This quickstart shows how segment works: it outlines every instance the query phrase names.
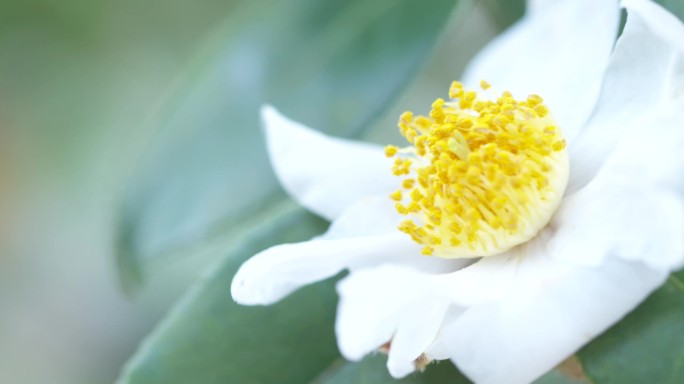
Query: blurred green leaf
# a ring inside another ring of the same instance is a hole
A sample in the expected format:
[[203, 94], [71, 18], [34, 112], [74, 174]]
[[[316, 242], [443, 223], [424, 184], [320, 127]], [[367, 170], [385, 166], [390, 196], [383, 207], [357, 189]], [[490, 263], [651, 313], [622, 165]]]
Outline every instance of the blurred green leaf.
[[497, 23], [500, 28], [504, 28], [508, 27], [523, 16], [525, 11], [525, 0], [480, 0], [492, 17], [493, 20]]
[[360, 362], [354, 363], [348, 363], [340, 360], [334, 368], [314, 381], [314, 384], [345, 384], [349, 383], [360, 384], [391, 384], [395, 383], [402, 384], [442, 383], [461, 384], [467, 384], [472, 382], [466, 378], [448, 361], [437, 362], [429, 365], [424, 372], [416, 372], [401, 380], [395, 380], [389, 374], [386, 365], [387, 357], [380, 354], [375, 354], [366, 358]]
[[597, 384], [611, 383], [630, 384], [652, 383], [667, 384], [680, 384], [684, 375], [684, 270], [670, 276], [666, 284], [654, 293], [640, 306], [622, 321], [580, 351], [579, 355], [588, 376]]
[[556, 369], [549, 372], [534, 382], [534, 384], [589, 384], [589, 381], [582, 378], [573, 378]]
[[425, 4], [409, 0], [349, 1], [288, 0], [279, 2], [239, 1], [221, 29], [210, 39], [188, 77], [157, 114], [151, 117], [147, 129], [160, 131], [125, 193], [118, 225], [118, 261], [123, 281], [130, 289], [141, 282], [152, 263], [170, 254], [182, 254], [224, 233], [236, 223], [248, 226], [246, 219], [283, 197], [269, 165], [258, 123], [258, 108], [264, 102], [272, 103], [287, 115], [329, 133], [345, 136], [357, 134], [381, 114], [426, 58], [457, 0], [440, 0]]
[[[395, 380], [389, 375], [386, 365], [387, 357], [381, 354], [376, 354], [367, 357], [360, 362], [355, 363], [347, 362], [341, 359], [335, 362], [333, 366], [312, 383], [315, 384], [344, 384], [348, 383], [361, 384], [390, 384], [394, 383], [417, 384], [427, 383], [441, 384], [445, 383], [454, 384], [468, 384], [472, 382], [456, 369], [450, 361], [439, 361], [429, 365], [422, 373], [416, 372], [401, 380]], [[570, 378], [559, 371], [555, 370], [548, 373], [535, 382], [535, 384], [586, 384], [586, 381]]]
[[230, 253], [223, 263], [188, 292], [159, 326], [143, 343], [140, 349], [127, 365], [120, 378], [119, 383], [203, 383], [305, 383], [315, 378], [338, 357], [334, 334], [335, 293], [331, 280], [304, 288], [275, 305], [264, 307], [246, 307], [237, 305], [230, 297], [229, 288], [231, 280], [237, 269], [244, 260], [269, 245], [303, 240], [321, 232], [326, 227], [323, 221], [297, 208], [283, 213], [248, 239], [243, 245]]
[[656, 2], [660, 4], [671, 12], [675, 15], [681, 20], [684, 21], [684, 1], [680, 0], [656, 0]]

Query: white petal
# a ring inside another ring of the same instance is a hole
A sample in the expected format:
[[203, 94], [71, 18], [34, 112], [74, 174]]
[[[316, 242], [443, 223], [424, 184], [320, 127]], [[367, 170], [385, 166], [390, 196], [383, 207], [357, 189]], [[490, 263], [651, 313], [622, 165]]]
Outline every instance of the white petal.
[[451, 358], [462, 371], [477, 383], [528, 383], [545, 373], [624, 316], [667, 278], [667, 272], [652, 270], [642, 264], [609, 258], [598, 267], [584, 267], [557, 261], [545, 254], [544, 248], [551, 231], [547, 230], [534, 240], [504, 255], [485, 258], [468, 267], [449, 274], [431, 275], [399, 266], [389, 265], [356, 271], [338, 285], [340, 297], [336, 329], [340, 349], [347, 359], [357, 360], [392, 339], [388, 367], [396, 378], [410, 371], [414, 360], [423, 352], [436, 359]]
[[[387, 210], [386, 197], [364, 199], [353, 205], [336, 220], [326, 234], [318, 238], [302, 243], [278, 245], [261, 252], [248, 260], [243, 264], [233, 279], [231, 290], [233, 298], [236, 302], [247, 305], [266, 305], [278, 301], [300, 287], [335, 275], [345, 269], [353, 270], [388, 262], [406, 265], [413, 269], [433, 273], [441, 273], [458, 269], [464, 265], [465, 261], [425, 257], [420, 254], [420, 245], [412, 241], [410, 237], [394, 229], [389, 231], [391, 223], [397, 219]], [[372, 223], [379, 225], [374, 229], [367, 226]]]
[[397, 213], [394, 202], [386, 195], [363, 198], [352, 205], [332, 223], [329, 229], [324, 236], [327, 239], [388, 234], [393, 233], [397, 233], [397, 227], [405, 218]]
[[566, 198], [551, 223], [558, 230], [549, 244], [549, 251], [554, 257], [569, 262], [587, 265], [598, 265], [608, 256], [639, 261], [652, 268], [673, 271], [684, 265], [684, 159], [680, 151], [684, 146], [684, 104], [677, 109], [666, 113], [656, 120], [643, 122], [633, 129], [628, 128], [615, 149], [607, 159], [594, 179], [584, 188]]
[[552, 225], [558, 226], [557, 233], [549, 243], [549, 252], [556, 259], [580, 265], [597, 266], [604, 262], [606, 258], [620, 258], [624, 260], [639, 261], [652, 268], [667, 271], [672, 271], [682, 266], [684, 261], [684, 205], [681, 196], [669, 191], [647, 186], [592, 184], [570, 197], [557, 214]]
[[559, 262], [540, 253], [526, 256], [519, 265], [508, 265], [516, 268], [516, 277], [506, 296], [499, 300], [473, 306], [455, 321], [446, 324], [441, 335], [443, 345], [449, 347], [452, 359], [462, 372], [475, 382], [483, 384], [520, 384], [529, 383], [541, 376], [619, 320], [632, 310], [666, 279], [667, 273], [650, 269], [639, 263], [628, 262], [618, 259], [609, 259], [598, 267], [582, 267]]
[[[403, 336], [391, 345], [390, 354], [393, 348], [399, 348], [399, 353], [393, 355], [393, 375], [400, 376], [401, 367], [411, 366], [413, 362], [425, 349], [431, 340], [421, 349], [417, 347], [407, 334], [421, 334], [419, 344], [423, 343], [438, 331], [441, 320], [439, 316], [448, 306], [449, 302], [428, 294], [432, 284], [430, 275], [397, 265], [387, 265], [379, 267], [360, 270], [353, 273], [338, 284], [338, 293], [340, 297], [337, 314], [336, 331], [340, 351], [347, 359], [356, 361], [391, 340], [401, 325]], [[417, 330], [419, 323], [404, 323], [404, 319], [415, 319], [422, 311], [415, 310], [427, 297], [433, 309], [428, 315], [428, 324], [432, 325], [432, 329]], [[400, 342], [408, 342], [409, 346], [402, 346]]]
[[569, 148], [572, 170], [568, 191], [572, 192], [587, 184], [595, 175], [602, 163], [628, 128], [638, 126], [633, 124], [635, 119], [642, 119], [658, 114], [660, 108], [669, 106], [673, 103], [679, 103], [681, 109], [682, 79], [684, 75], [684, 26], [673, 16], [653, 2], [641, 0], [623, 1], [628, 11], [627, 22], [623, 33], [619, 39], [607, 70], [606, 75], [597, 107], [586, 127]]
[[431, 273], [442, 273], [454, 271], [471, 262], [462, 260], [425, 257], [420, 254], [421, 245], [409, 240], [409, 236], [398, 231], [397, 225], [406, 218], [398, 214], [394, 207], [394, 202], [386, 196], [375, 196], [362, 199], [351, 206], [333, 222], [327, 232], [318, 238], [326, 240], [375, 236], [390, 236], [397, 239], [400, 244], [401, 252], [393, 253], [389, 250], [384, 254], [379, 254], [372, 258], [361, 258], [356, 262], [353, 255], [347, 255], [350, 261], [345, 266], [351, 270], [374, 265], [373, 263], [388, 262], [400, 264], [418, 270]]
[[370, 144], [330, 137], [306, 127], [283, 116], [271, 106], [263, 106], [261, 113], [267, 139], [267, 144], [272, 164], [281, 183], [289, 194], [308, 209], [330, 220], [334, 219], [351, 204], [362, 197], [381, 194], [388, 194], [398, 187], [399, 181], [391, 172], [392, 161], [384, 156], [382, 148]]
[[448, 303], [440, 299], [432, 299], [420, 300], [400, 317], [400, 321], [392, 338], [392, 343], [389, 352], [387, 364], [390, 374], [395, 378], [402, 378], [415, 370], [415, 360], [426, 350], [436, 337], [448, 308]]
[[[241, 305], [266, 305], [276, 302], [302, 286], [333, 276], [347, 267], [375, 263], [392, 255], [401, 254], [412, 246], [412, 242], [401, 234], [328, 240], [324, 239], [316, 239], [300, 243], [279, 245], [268, 249], [252, 257], [241, 266], [234, 278], [231, 287], [232, 298]], [[415, 255], [419, 253], [414, 249]]]
[[351, 360], [359, 360], [388, 341], [392, 341], [388, 365], [391, 374], [396, 377], [404, 376], [414, 369], [413, 362], [434, 341], [446, 312], [452, 306], [466, 307], [473, 304], [491, 300], [502, 295], [514, 274], [514, 269], [501, 269], [496, 260], [514, 260], [512, 253], [495, 257], [486, 258], [467, 266], [472, 261], [458, 260], [464, 268], [448, 274], [432, 274], [402, 265], [388, 264], [356, 271], [338, 284], [339, 301], [336, 328], [337, 338], [342, 355]]
[[604, 183], [615, 183], [619, 182], [639, 184], [646, 184], [677, 192], [684, 193], [684, 157], [681, 152], [684, 147], [684, 99], [668, 108], [661, 108], [655, 118], [635, 122], [636, 127], [626, 127], [625, 132], [596, 175], [595, 179], [605, 179]]
[[615, 40], [619, 18], [619, 8], [615, 0], [549, 0], [533, 2], [531, 11], [519, 22], [487, 46], [469, 65], [464, 75], [464, 82], [472, 86], [484, 78], [497, 89], [505, 89], [511, 91], [515, 97], [521, 98], [533, 93], [543, 96], [567, 138], [570, 142], [591, 113], [598, 95], [602, 76]]

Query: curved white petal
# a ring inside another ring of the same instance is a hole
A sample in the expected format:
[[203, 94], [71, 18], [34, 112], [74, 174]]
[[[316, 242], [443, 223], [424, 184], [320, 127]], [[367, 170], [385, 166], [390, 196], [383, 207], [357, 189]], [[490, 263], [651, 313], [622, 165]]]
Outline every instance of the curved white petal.
[[[300, 243], [279, 245], [268, 249], [254, 256], [244, 263], [235, 275], [231, 287], [232, 298], [241, 305], [266, 305], [276, 302], [302, 286], [333, 276], [348, 267], [366, 264], [373, 264], [397, 254], [405, 253], [407, 248], [412, 247], [411, 241], [400, 234], [392, 235], [348, 238], [331, 240], [317, 239]], [[415, 249], [415, 256], [420, 253]]]
[[554, 257], [568, 262], [586, 265], [598, 265], [607, 257], [618, 257], [628, 260], [640, 261], [652, 268], [672, 271], [684, 266], [684, 157], [681, 152], [684, 147], [684, 104], [655, 120], [644, 122], [634, 129], [628, 129], [593, 180], [584, 188], [566, 198], [551, 223], [558, 230], [549, 244], [549, 251]]
[[400, 321], [392, 338], [392, 343], [388, 355], [387, 367], [391, 375], [395, 378], [402, 378], [416, 370], [415, 361], [430, 345], [436, 337], [448, 308], [448, 303], [443, 300], [427, 298], [418, 302], [400, 317]]
[[266, 135], [269, 154], [276, 174], [286, 191], [301, 204], [310, 210], [330, 220], [334, 219], [350, 205], [362, 197], [381, 194], [388, 194], [398, 187], [399, 179], [393, 176], [390, 170], [393, 162], [384, 156], [382, 148], [371, 144], [330, 137], [306, 127], [285, 117], [274, 108], [268, 105], [262, 107], [261, 114]]
[[336, 328], [338, 343], [343, 356], [350, 360], [359, 360], [385, 343], [391, 341], [388, 363], [389, 372], [395, 377], [402, 377], [414, 370], [414, 361], [434, 342], [446, 313], [454, 307], [465, 308], [476, 303], [486, 302], [502, 295], [514, 275], [514, 268], [501, 268], [500, 263], [517, 265], [517, 251], [500, 256], [484, 258], [467, 267], [471, 261], [460, 259], [462, 269], [446, 274], [432, 274], [403, 265], [387, 264], [372, 268], [365, 268], [354, 272], [338, 284], [339, 301]]
[[492, 42], [472, 60], [463, 77], [465, 83], [473, 86], [483, 79], [491, 83], [495, 89], [506, 89], [519, 99], [533, 93], [543, 96], [563, 131], [567, 141], [571, 141], [589, 116], [594, 106], [599, 93], [601, 80], [616, 37], [619, 18], [619, 8], [616, 0], [549, 0], [531, 2], [532, 8], [522, 20]]
[[680, 193], [684, 197], [684, 157], [681, 152], [684, 147], [684, 98], [680, 102], [659, 109], [656, 117], [646, 120], [635, 121], [635, 126], [626, 126], [625, 132], [598, 172], [594, 180], [606, 183], [615, 183], [619, 181], [629, 184], [650, 185]]
[[388, 368], [394, 377], [400, 377], [412, 371], [414, 360], [423, 352], [436, 359], [451, 358], [462, 371], [477, 383], [529, 383], [552, 368], [629, 312], [667, 278], [667, 272], [651, 270], [642, 264], [610, 258], [596, 267], [585, 267], [556, 261], [543, 251], [551, 230], [546, 230], [533, 241], [504, 255], [485, 258], [470, 266], [449, 274], [431, 275], [394, 264], [356, 271], [337, 285], [340, 298], [336, 328], [338, 342], [343, 356], [356, 361], [391, 340]]
[[450, 272], [461, 268], [465, 265], [470, 264], [472, 260], [447, 259], [432, 257], [425, 257], [420, 254], [420, 245], [409, 240], [409, 236], [398, 231], [397, 226], [405, 217], [398, 214], [395, 209], [393, 201], [386, 196], [374, 196], [362, 199], [353, 204], [333, 222], [326, 233], [316, 239], [327, 240], [375, 236], [385, 236], [397, 239], [401, 252], [393, 253], [392, 248], [388, 248], [386, 254], [371, 258], [360, 257], [357, 261], [356, 256], [350, 255], [345, 256], [351, 260], [356, 260], [346, 263], [345, 267], [352, 270], [384, 262], [400, 263], [410, 268], [429, 273], [439, 273]]
[[398, 265], [389, 264], [380, 267], [365, 269], [355, 272], [338, 284], [340, 299], [337, 316], [336, 331], [339, 346], [343, 356], [350, 360], [357, 361], [391, 340], [391, 345], [388, 358], [388, 368], [392, 376], [400, 378], [415, 370], [414, 362], [427, 348], [432, 342], [438, 331], [445, 313], [449, 305], [448, 301], [438, 296], [429, 296], [427, 287], [431, 285], [431, 275]]
[[530, 383], [551, 369], [630, 312], [667, 278], [667, 272], [651, 270], [641, 264], [615, 259], [608, 259], [599, 267], [582, 267], [556, 261], [539, 253], [525, 258], [517, 268], [517, 275], [506, 296], [499, 300], [473, 306], [455, 321], [446, 324], [441, 335], [443, 345], [449, 348], [451, 358], [461, 371], [475, 382], [482, 384], [521, 384]]
[[549, 243], [549, 252], [556, 259], [575, 264], [589, 266], [597, 266], [604, 262], [606, 258], [620, 258], [625, 260], [640, 261], [652, 268], [667, 271], [671, 271], [681, 267], [684, 260], [684, 205], [681, 197], [671, 192], [651, 187], [622, 185], [591, 184], [568, 199], [554, 220], [553, 225], [558, 226], [557, 233]]
[[458, 269], [470, 261], [425, 257], [420, 254], [421, 246], [410, 239], [410, 237], [390, 227], [398, 219], [389, 211], [386, 201], [390, 199], [377, 197], [362, 200], [348, 208], [331, 226], [328, 232], [322, 236], [306, 242], [274, 246], [259, 253], [245, 262], [238, 271], [233, 279], [231, 291], [234, 300], [240, 304], [251, 305], [266, 305], [277, 301], [303, 286], [335, 275], [345, 269], [353, 270], [389, 262], [402, 264], [418, 271], [433, 273], [441, 273]]
[[397, 225], [406, 218], [397, 213], [395, 206], [395, 202], [386, 195], [378, 196], [365, 197], [353, 204], [341, 215], [333, 222], [323, 238], [329, 239], [362, 236], [368, 236], [395, 233], [397, 233]]
[[628, 127], [636, 127], [634, 120], [657, 115], [660, 109], [678, 102], [681, 108], [684, 72], [684, 26], [672, 15], [655, 3], [647, 0], [630, 0], [622, 2], [628, 11], [627, 22], [623, 33], [618, 41], [609, 65], [596, 109], [586, 126], [569, 148], [572, 172], [567, 192], [573, 192], [585, 185], [595, 176], [602, 163], [625, 133]]

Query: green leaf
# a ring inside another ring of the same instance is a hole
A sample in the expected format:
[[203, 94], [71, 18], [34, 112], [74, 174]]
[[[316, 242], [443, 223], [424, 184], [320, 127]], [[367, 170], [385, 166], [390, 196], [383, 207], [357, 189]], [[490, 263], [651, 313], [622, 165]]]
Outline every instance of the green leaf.
[[500, 28], [504, 28], [508, 27], [523, 16], [525, 11], [525, 0], [480, 0], [490, 14], [493, 20], [498, 24]]
[[588, 381], [583, 379], [577, 378], [573, 378], [566, 375], [562, 372], [556, 369], [541, 377], [533, 383], [536, 384], [585, 384], [589, 383]]
[[[401, 380], [395, 380], [390, 376], [386, 367], [387, 357], [381, 354], [376, 354], [367, 357], [360, 362], [352, 363], [339, 359], [312, 384], [344, 384], [348, 383], [361, 384], [391, 384], [395, 383], [402, 384], [427, 384], [431, 383], [438, 384], [448, 383], [453, 384], [468, 384], [472, 382], [457, 370], [449, 360], [435, 362], [427, 366], [424, 372], [416, 372]], [[534, 383], [537, 384], [587, 384], [584, 380], [571, 378], [557, 370], [548, 373]]]
[[684, 21], [684, 2], [680, 0], [656, 0], [656, 2], [660, 4], [667, 9], [681, 20]]
[[601, 384], [605, 383], [636, 384], [646, 383], [679, 384], [684, 376], [684, 270], [670, 276], [667, 282], [655, 292], [639, 307], [622, 321], [595, 340], [578, 353], [587, 374], [596, 383]]
[[230, 297], [229, 289], [231, 280], [239, 266], [244, 260], [268, 245], [302, 240], [321, 232], [326, 225], [323, 221], [299, 209], [294, 209], [283, 213], [246, 241], [244, 245], [232, 251], [214, 271], [206, 276], [182, 298], [169, 315], [143, 343], [140, 349], [127, 365], [119, 380], [120, 383], [204, 383], [305, 383], [315, 378], [338, 357], [334, 334], [335, 295], [332, 280], [304, 288], [275, 305], [264, 307], [246, 307], [235, 304]]
[[389, 374], [386, 365], [387, 357], [381, 354], [377, 354], [368, 357], [357, 363], [347, 363], [340, 359], [333, 368], [314, 381], [314, 384], [345, 384], [349, 383], [360, 384], [417, 384], [438, 383], [467, 384], [472, 382], [466, 378], [448, 361], [442, 361], [430, 364], [424, 372], [416, 372], [401, 380], [395, 380]]
[[159, 131], [125, 192], [118, 224], [117, 256], [122, 278], [127, 288], [134, 288], [163, 256], [194, 253], [194, 247], [225, 233], [237, 223], [248, 227], [249, 218], [283, 197], [269, 165], [259, 126], [258, 108], [263, 103], [271, 103], [293, 118], [329, 133], [352, 137], [380, 116], [425, 59], [457, 0], [438, 0], [426, 4], [410, 0], [287, 0], [278, 2], [239, 1], [221, 29], [212, 37], [180, 86], [143, 128], [152, 131]]

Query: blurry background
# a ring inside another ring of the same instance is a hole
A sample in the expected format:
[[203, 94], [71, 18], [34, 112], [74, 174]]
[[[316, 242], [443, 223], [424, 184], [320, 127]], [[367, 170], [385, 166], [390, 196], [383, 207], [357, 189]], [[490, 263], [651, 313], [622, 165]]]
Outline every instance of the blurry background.
[[[395, 122], [401, 111], [426, 109], [435, 97], [446, 95], [447, 88], [478, 49], [522, 14], [522, 1], [440, 1], [424, 5], [389, 1], [228, 1], [150, 0], [146, 1], [12, 0], [0, 2], [0, 383], [112, 383], [139, 344], [193, 280], [244, 235], [232, 225], [247, 218], [247, 229], [268, 221], [271, 213], [291, 209], [272, 177], [259, 132], [256, 107], [263, 102], [271, 102], [298, 119], [325, 131], [383, 143], [397, 140]], [[229, 280], [225, 278], [225, 301], [229, 301]]]
[[140, 339], [169, 304], [174, 294], [163, 293], [131, 300], [123, 296], [117, 282], [112, 244], [115, 204], [132, 163], [130, 158], [141, 149], [141, 121], [168, 91], [174, 79], [196, 52], [198, 44], [232, 8], [228, 1], [148, 1], [3, 1], [0, 5], [0, 205], [0, 383], [92, 383], [113, 381], [124, 360], [132, 353]]

